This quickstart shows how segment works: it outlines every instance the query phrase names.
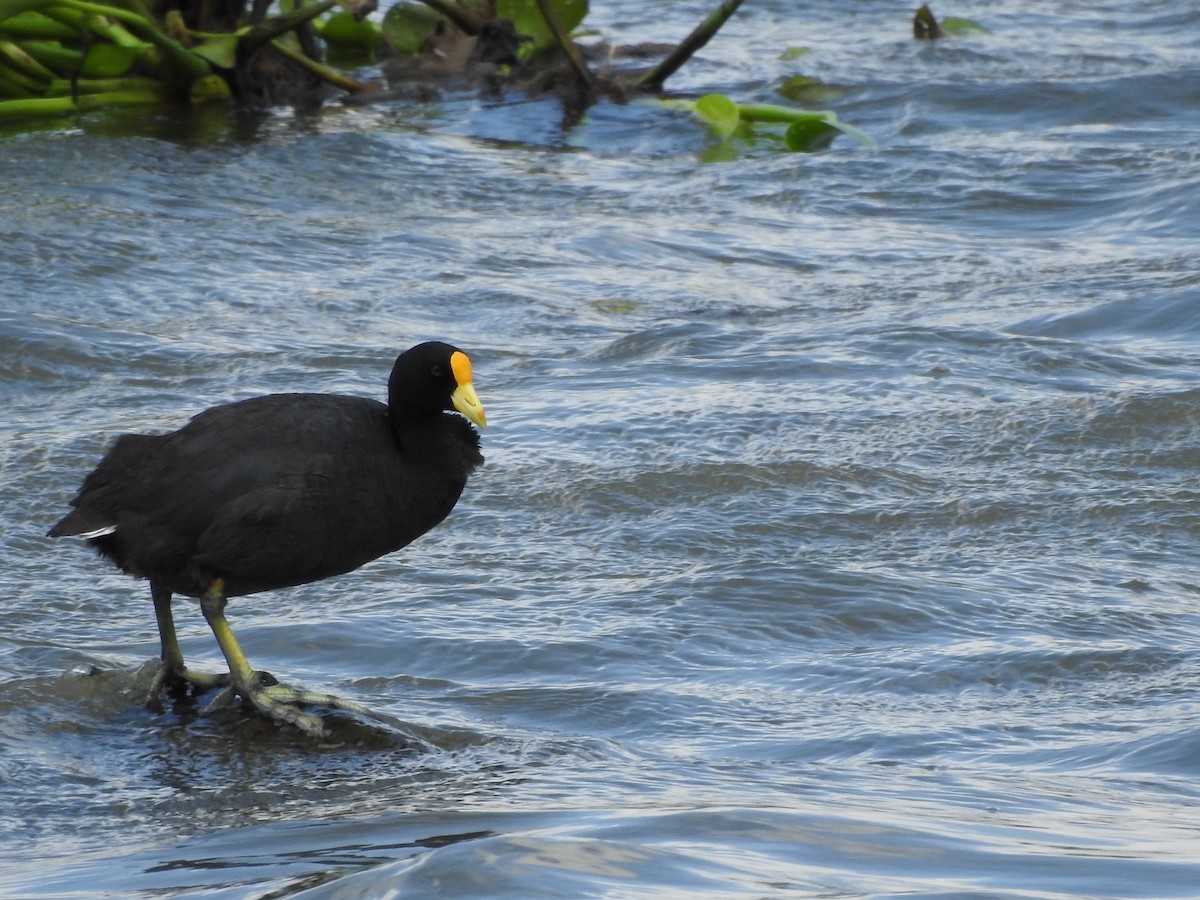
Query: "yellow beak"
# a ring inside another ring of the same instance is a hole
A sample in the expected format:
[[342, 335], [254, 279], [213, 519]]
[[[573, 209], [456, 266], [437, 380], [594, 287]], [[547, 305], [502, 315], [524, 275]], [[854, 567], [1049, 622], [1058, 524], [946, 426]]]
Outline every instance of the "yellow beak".
[[457, 387], [450, 397], [454, 408], [472, 422], [481, 427], [486, 427], [486, 416], [481, 403], [473, 387], [471, 364], [466, 354], [461, 351], [455, 351], [451, 356], [451, 367], [457, 383]]
[[471, 383], [461, 383], [452, 394], [451, 399], [454, 408], [475, 424], [481, 427], [486, 427], [486, 415], [479, 399]]

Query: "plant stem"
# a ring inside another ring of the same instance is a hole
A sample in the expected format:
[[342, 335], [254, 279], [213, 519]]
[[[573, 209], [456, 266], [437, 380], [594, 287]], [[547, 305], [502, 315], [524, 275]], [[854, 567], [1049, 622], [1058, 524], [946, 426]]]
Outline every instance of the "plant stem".
[[0, 122], [31, 117], [42, 117], [68, 114], [79, 111], [96, 109], [106, 106], [119, 106], [156, 104], [164, 102], [164, 94], [156, 88], [92, 94], [80, 94], [76, 99], [69, 96], [48, 98], [21, 99], [0, 101]]
[[370, 85], [352, 78], [338, 70], [315, 61], [277, 40], [271, 42], [273, 49], [282, 55], [305, 68], [333, 86], [352, 93], [368, 90]]
[[580, 83], [590, 90], [594, 85], [594, 79], [584, 60], [578, 48], [570, 38], [563, 26], [561, 21], [549, 0], [536, 0], [539, 10], [543, 18], [557, 42], [566, 56]]
[[708, 42], [741, 5], [742, 0], [722, 0], [721, 5], [706, 17], [670, 54], [648, 73], [639, 78], [635, 85], [638, 90], [659, 91], [666, 80]]
[[140, 76], [132, 76], [120, 78], [92, 79], [81, 78], [74, 81], [60, 78], [50, 82], [46, 90], [46, 95], [50, 97], [70, 95], [73, 90], [78, 94], [113, 93], [122, 93], [133, 90], [149, 91], [159, 89], [159, 83], [152, 78]]
[[238, 48], [239, 58], [246, 58], [258, 48], [326, 12], [338, 4], [335, 0], [324, 0], [324, 2], [299, 6], [288, 13], [270, 19], [259, 25], [255, 26], [238, 40]]

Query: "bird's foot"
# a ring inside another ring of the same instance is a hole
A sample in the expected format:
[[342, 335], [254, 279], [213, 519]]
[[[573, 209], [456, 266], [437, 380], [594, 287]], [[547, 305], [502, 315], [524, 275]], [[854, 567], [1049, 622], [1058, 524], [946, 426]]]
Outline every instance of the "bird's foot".
[[159, 663], [145, 698], [145, 706], [156, 707], [164, 691], [171, 698], [179, 699], [191, 695], [195, 696], [215, 688], [227, 686], [230, 682], [230, 677], [227, 672], [217, 674], [198, 671], [184, 666], [173, 666], [165, 662]]
[[230, 705], [238, 696], [272, 720], [293, 726], [311, 737], [320, 738], [328, 734], [320, 716], [301, 708], [307, 706], [317, 706], [348, 712], [368, 718], [376, 718], [369, 709], [361, 704], [326, 693], [297, 689], [279, 683], [267, 673], [256, 673], [257, 677], [255, 684], [245, 685], [230, 684], [201, 711], [205, 715]]

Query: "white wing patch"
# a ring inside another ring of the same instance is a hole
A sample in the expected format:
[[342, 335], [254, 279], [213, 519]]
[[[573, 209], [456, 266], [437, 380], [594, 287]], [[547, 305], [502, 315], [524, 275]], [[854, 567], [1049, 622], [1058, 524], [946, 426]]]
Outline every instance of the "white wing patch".
[[91, 539], [113, 534], [117, 529], [117, 525], [113, 524], [90, 531], [81, 533], [80, 537], [87, 539]]

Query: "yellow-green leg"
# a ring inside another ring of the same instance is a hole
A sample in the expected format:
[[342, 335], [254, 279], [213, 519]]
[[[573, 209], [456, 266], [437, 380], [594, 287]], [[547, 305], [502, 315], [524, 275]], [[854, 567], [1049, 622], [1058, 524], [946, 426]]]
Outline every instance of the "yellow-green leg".
[[146, 695], [146, 705], [155, 706], [163, 689], [179, 696], [190, 684], [199, 692], [229, 684], [229, 676], [225, 674], [211, 674], [188, 669], [184, 661], [175, 629], [171, 604], [172, 596], [170, 591], [152, 582], [151, 589], [161, 645], [161, 664]]
[[224, 615], [227, 600], [223, 580], [216, 579], [201, 600], [201, 609], [227, 661], [230, 671], [230, 686], [210, 704], [206, 711], [225, 705], [237, 695], [267, 716], [279, 722], [289, 724], [314, 737], [323, 737], [326, 732], [321, 719], [314, 714], [301, 709], [300, 705], [317, 705], [340, 709], [370, 717], [371, 712], [359, 704], [322, 693], [299, 690], [275, 683], [273, 678], [264, 678], [250, 666]]

